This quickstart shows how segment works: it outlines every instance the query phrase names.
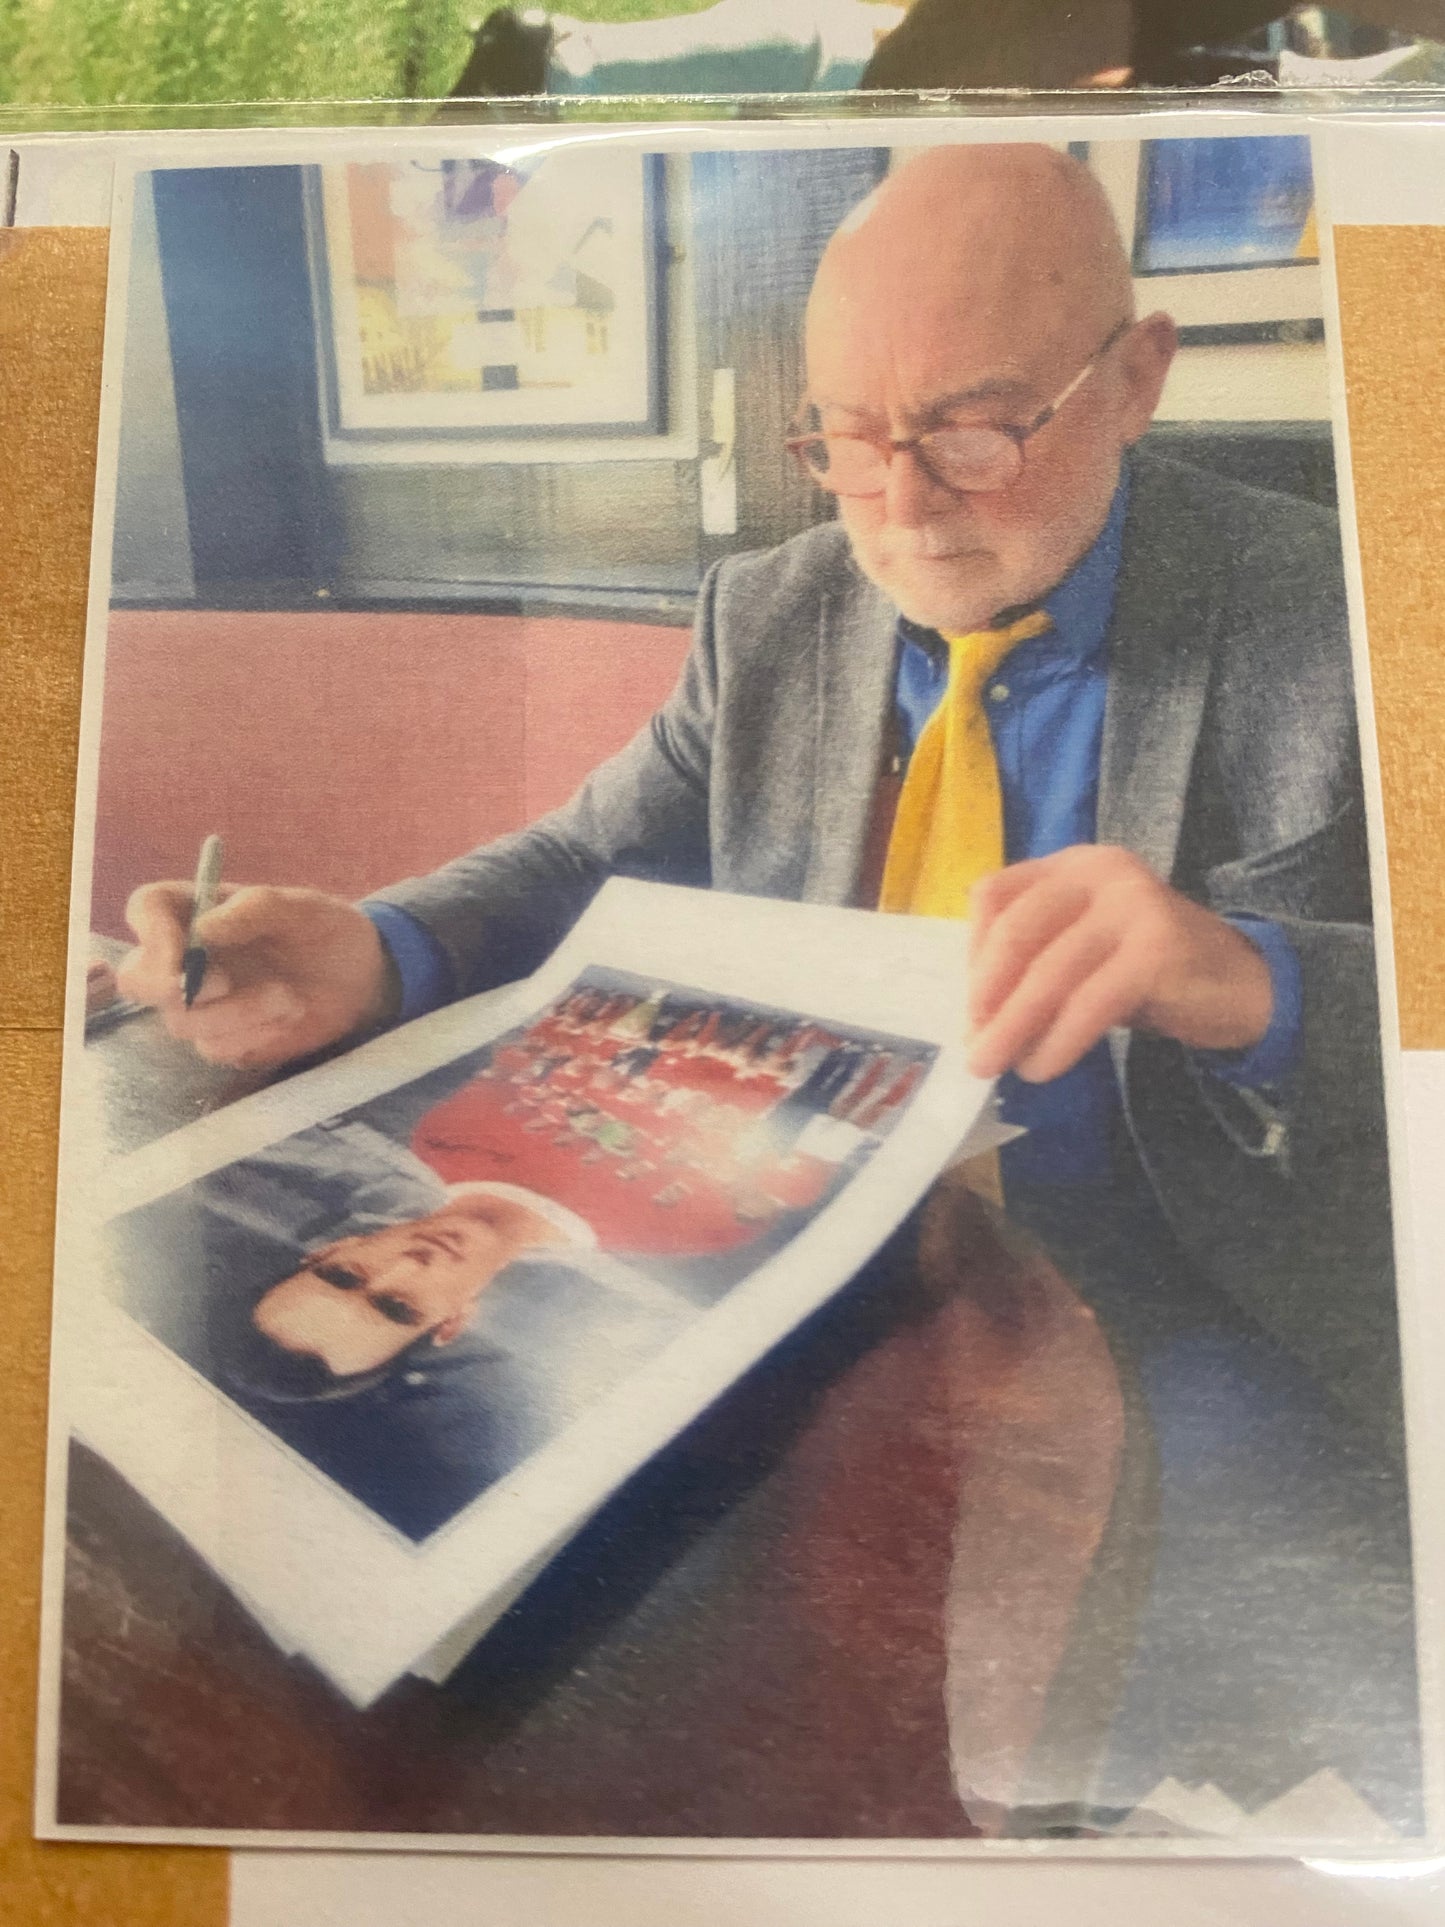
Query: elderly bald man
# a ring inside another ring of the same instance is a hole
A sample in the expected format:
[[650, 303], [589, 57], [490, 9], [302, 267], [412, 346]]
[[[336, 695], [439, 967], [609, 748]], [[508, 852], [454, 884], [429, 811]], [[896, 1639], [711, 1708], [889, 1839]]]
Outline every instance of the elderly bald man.
[[1396, 1349], [1368, 883], [1338, 531], [1325, 513], [1139, 452], [1177, 345], [1166, 315], [1135, 316], [1128, 263], [1101, 191], [1085, 167], [1049, 148], [969, 145], [934, 148], [902, 167], [844, 223], [824, 254], [807, 312], [807, 395], [789, 440], [839, 516], [770, 552], [725, 560], [702, 586], [693, 649], [675, 692], [646, 728], [559, 812], [359, 906], [302, 889], [242, 888], [208, 915], [201, 933], [214, 963], [192, 1010], [177, 990], [189, 886], [149, 885], [130, 907], [139, 941], [121, 980], [209, 1059], [273, 1065], [532, 969], [613, 870], [807, 900], [967, 909], [887, 882], [902, 841], [942, 844], [976, 836], [969, 802], [936, 787], [934, 818], [913, 777], [948, 705], [950, 638], [1012, 642], [977, 694], [989, 735], [997, 845], [972, 898], [977, 934], [966, 998], [976, 1069], [1003, 1078], [1008, 1107], [1030, 1132], [1004, 1159], [1007, 1202], [1103, 1293], [1173, 1304], [1205, 1278], [1290, 1344], [1322, 1382], [1386, 1437], [1397, 1435]]

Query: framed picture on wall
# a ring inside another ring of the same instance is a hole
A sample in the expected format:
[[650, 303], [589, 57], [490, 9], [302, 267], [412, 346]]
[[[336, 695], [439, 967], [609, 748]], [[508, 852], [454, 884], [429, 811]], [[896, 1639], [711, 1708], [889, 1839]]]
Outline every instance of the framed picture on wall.
[[1153, 141], [1143, 144], [1134, 241], [1134, 267], [1140, 275], [1282, 267], [1319, 258], [1310, 149], [1307, 137], [1246, 137]]
[[1141, 312], [1162, 307], [1176, 317], [1185, 347], [1322, 340], [1315, 192], [1309, 141], [1303, 137], [1226, 135], [1093, 144], [1088, 157], [1109, 195], [1131, 255]]
[[587, 147], [562, 152], [491, 158], [337, 162], [313, 170], [313, 259], [328, 428], [337, 438], [578, 436], [658, 433], [664, 404], [660, 186], [656, 156]]

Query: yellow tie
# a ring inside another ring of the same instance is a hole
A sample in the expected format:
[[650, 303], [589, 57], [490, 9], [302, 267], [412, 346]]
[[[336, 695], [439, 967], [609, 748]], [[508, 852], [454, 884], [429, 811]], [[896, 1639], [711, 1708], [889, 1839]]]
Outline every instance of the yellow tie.
[[[1005, 852], [1001, 788], [992, 738], [982, 700], [984, 686], [1014, 646], [1050, 628], [1050, 618], [1039, 611], [1007, 626], [945, 638], [950, 654], [949, 676], [943, 699], [921, 732], [903, 784], [886, 855], [880, 902], [881, 910], [957, 918], [966, 916], [973, 884], [1003, 865]], [[960, 1167], [970, 1188], [999, 1208], [1005, 1203], [997, 1151], [977, 1156]]]
[[879, 908], [938, 917], [965, 917], [973, 885], [1004, 863], [1004, 838], [1002, 797], [993, 743], [982, 700], [984, 686], [1011, 649], [1050, 628], [1050, 617], [1038, 611], [1006, 626], [944, 638], [950, 651], [948, 682], [942, 700], [920, 734], [900, 794], [886, 857]]

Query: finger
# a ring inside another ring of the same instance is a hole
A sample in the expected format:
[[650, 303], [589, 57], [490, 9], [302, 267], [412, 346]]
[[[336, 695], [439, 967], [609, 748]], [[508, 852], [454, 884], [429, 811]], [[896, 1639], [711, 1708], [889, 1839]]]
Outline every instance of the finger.
[[203, 1004], [199, 997], [187, 1016], [197, 1032], [232, 1029], [243, 1030], [248, 1026], [295, 1025], [305, 1015], [305, 1006], [301, 998], [288, 987], [270, 980], [263, 980]]
[[1115, 1027], [1130, 1021], [1141, 995], [1136, 968], [1127, 954], [1118, 953], [1079, 987], [1041, 1038], [1017, 1065], [1018, 1074], [1028, 1082], [1044, 1082], [1063, 1074], [1074, 1066]]
[[168, 950], [173, 953], [178, 966], [189, 921], [193, 899], [192, 886], [186, 882], [171, 880], [150, 883], [139, 887], [128, 898], [125, 912], [127, 923], [140, 944], [157, 951]]
[[231, 973], [210, 960], [208, 955], [207, 966], [196, 994], [192, 1002], [192, 1008], [201, 1008], [218, 1002], [235, 994], [237, 986]]
[[[118, 967], [117, 978], [125, 995], [145, 1004], [164, 1005], [179, 988], [185, 950], [188, 943], [194, 899], [192, 884], [171, 880], [140, 886], [126, 904], [126, 920], [139, 941], [139, 948], [128, 953]], [[218, 894], [223, 900], [236, 886], [222, 885]]]
[[1018, 895], [990, 926], [981, 944], [970, 956], [968, 995], [969, 1017], [975, 1031], [989, 1024], [1017, 987], [1036, 958], [1087, 910], [1091, 899], [1087, 890], [1066, 880], [1046, 876]]
[[270, 1068], [284, 1063], [301, 1054], [290, 1026], [252, 1026], [240, 1031], [230, 1031], [205, 1035], [193, 1042], [192, 1047], [204, 1061], [239, 1069]]
[[167, 958], [152, 958], [140, 947], [126, 953], [116, 967], [116, 984], [121, 995], [136, 1003], [162, 1009], [181, 999], [181, 970], [179, 964], [172, 966]]
[[115, 1002], [118, 994], [116, 974], [111, 964], [103, 959], [93, 959], [88, 963], [86, 978], [86, 1009], [87, 1015], [108, 1007]]
[[138, 941], [138, 949], [129, 952], [118, 967], [117, 977], [125, 995], [140, 1003], [161, 1003], [179, 979], [192, 900], [191, 886], [174, 880], [146, 885], [133, 892], [126, 905], [126, 921]]
[[245, 1040], [230, 1040], [195, 1046], [198, 1054], [204, 1061], [238, 1070], [261, 1070], [277, 1068], [301, 1054], [286, 1030], [251, 1032]]
[[316, 902], [315, 893], [266, 885], [233, 887], [221, 902], [196, 921], [195, 936], [208, 950], [220, 950], [286, 938], [295, 928], [299, 917]]
[[150, 974], [139, 949], [131, 949], [117, 962], [115, 974], [116, 984], [119, 995], [135, 1003], [149, 1005], [158, 1002], [159, 998], [148, 994], [150, 987]]
[[1032, 960], [992, 1020], [975, 1035], [969, 1063], [976, 1075], [993, 1077], [1024, 1062], [1081, 986], [1118, 950], [1116, 934], [1095, 918], [1076, 921]]
[[306, 1012], [300, 999], [284, 986], [263, 982], [207, 1003], [198, 1002], [188, 1010], [182, 1002], [168, 1006], [163, 1014], [170, 1033], [205, 1054], [216, 1052], [228, 1055], [275, 1032], [294, 1031]]
[[969, 916], [975, 940], [1020, 895], [1034, 887], [1049, 864], [1051, 859], [1027, 859], [990, 873], [979, 880], [971, 889], [969, 901]]

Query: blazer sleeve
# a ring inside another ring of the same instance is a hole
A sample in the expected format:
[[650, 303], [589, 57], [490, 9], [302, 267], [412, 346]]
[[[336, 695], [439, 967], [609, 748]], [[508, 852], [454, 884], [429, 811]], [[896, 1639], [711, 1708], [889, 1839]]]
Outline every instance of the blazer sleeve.
[[1299, 949], [1305, 985], [1305, 1047], [1285, 1089], [1255, 1097], [1211, 1080], [1174, 1041], [1135, 1033], [1128, 1040], [1123, 1092], [1131, 1133], [1165, 1214], [1196, 1266], [1299, 1359], [1391, 1460], [1404, 1454], [1391, 1192], [1372, 941], [1367, 929], [1302, 921], [1284, 926]]
[[1279, 925], [1300, 960], [1302, 999], [1300, 1047], [1294, 1068], [1277, 1088], [1236, 1101], [1219, 1081], [1200, 1071], [1201, 1087], [1226, 1129], [1234, 1127], [1241, 1150], [1274, 1161], [1282, 1176], [1382, 1130], [1382, 1080], [1369, 855], [1352, 658], [1337, 526], [1332, 518], [1302, 525], [1242, 553], [1234, 581], [1235, 601], [1223, 625], [1196, 787], [1223, 798], [1217, 846], [1203, 872], [1202, 898], [1219, 914], [1265, 917]]
[[1195, 814], [1206, 824], [1181, 885], [1218, 913], [1266, 917], [1278, 923], [1300, 959], [1302, 986], [1301, 1043], [1296, 1065], [1276, 1089], [1235, 1092], [1173, 1041], [1135, 1033], [1126, 1044], [1124, 1091], [1133, 1136], [1162, 1204], [1195, 1262], [1303, 1360], [1379, 1441], [1397, 1453], [1402, 1438], [1390, 1193], [1369, 861], [1353, 676], [1336, 531], [1323, 523], [1318, 530], [1293, 529], [1256, 559], [1242, 540], [1233, 576], [1237, 597], [1221, 618], [1210, 698], [1190, 792]]
[[1362, 801], [1357, 798], [1301, 843], [1256, 859], [1221, 864], [1209, 877], [1208, 902], [1222, 915], [1267, 917], [1280, 929], [1295, 952], [1301, 971], [1301, 1028], [1296, 1063], [1278, 1087], [1238, 1093], [1197, 1065], [1201, 1094], [1245, 1154], [1275, 1160], [1286, 1175], [1297, 1159], [1357, 1141], [1362, 1130], [1373, 1129], [1379, 1116], [1382, 1079], [1380, 1021]]
[[[1367, 920], [1300, 914], [1295, 890], [1268, 881], [1266, 862], [1250, 888], [1232, 864], [1214, 878], [1220, 910], [1272, 915], [1296, 950], [1303, 980], [1301, 1046], [1295, 1066], [1279, 1087], [1260, 1092], [1234, 1090], [1173, 1041], [1135, 1034], [1127, 1045], [1124, 1095], [1132, 1132], [1163, 1208], [1198, 1267], [1295, 1355], [1389, 1460], [1399, 1462], [1404, 1448], [1393, 1229], [1374, 934]], [[1341, 892], [1368, 887], [1361, 829], [1353, 809], [1294, 857], [1320, 866], [1316, 879], [1321, 909], [1339, 911]]]
[[725, 562], [711, 569], [700, 592], [693, 642], [678, 683], [662, 707], [623, 749], [595, 770], [567, 804], [517, 831], [470, 852], [428, 875], [403, 881], [376, 893], [370, 901], [394, 904], [429, 928], [446, 953], [459, 996], [495, 987], [533, 971], [580, 916], [609, 874], [704, 886], [710, 881], [709, 802], [713, 731], [717, 707], [716, 587]]

